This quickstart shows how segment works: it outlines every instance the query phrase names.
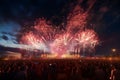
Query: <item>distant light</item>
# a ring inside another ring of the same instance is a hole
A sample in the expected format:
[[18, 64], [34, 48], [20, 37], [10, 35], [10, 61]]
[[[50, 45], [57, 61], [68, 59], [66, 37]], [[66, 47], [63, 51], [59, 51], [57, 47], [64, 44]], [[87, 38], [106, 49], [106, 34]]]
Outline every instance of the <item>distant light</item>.
[[116, 52], [116, 49], [112, 49], [112, 52]]
[[111, 61], [112, 59], [112, 57], [110, 57], [107, 59]]

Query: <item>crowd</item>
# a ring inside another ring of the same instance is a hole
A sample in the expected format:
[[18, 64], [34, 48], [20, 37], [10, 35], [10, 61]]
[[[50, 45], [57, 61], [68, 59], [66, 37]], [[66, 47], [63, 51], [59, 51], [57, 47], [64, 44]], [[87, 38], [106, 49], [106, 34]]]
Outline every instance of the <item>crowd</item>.
[[114, 62], [98, 60], [65, 60], [39, 60], [33, 61], [29, 60], [27, 61], [0, 61], [0, 80], [120, 80], [120, 63], [118, 62]]

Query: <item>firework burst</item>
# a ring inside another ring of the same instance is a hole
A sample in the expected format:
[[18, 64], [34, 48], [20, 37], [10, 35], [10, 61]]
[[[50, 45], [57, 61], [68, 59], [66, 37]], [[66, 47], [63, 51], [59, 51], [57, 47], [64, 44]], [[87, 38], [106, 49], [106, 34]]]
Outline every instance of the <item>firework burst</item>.
[[37, 49], [43, 50], [53, 54], [57, 54], [58, 57], [60, 57], [64, 54], [67, 54], [73, 52], [77, 52], [74, 50], [78, 49], [76, 50], [78, 51], [79, 48], [79, 53], [81, 49], [85, 49], [84, 50], [89, 48], [92, 51], [95, 47], [95, 46], [99, 44], [99, 42], [97, 34], [94, 30], [90, 29], [86, 29], [85, 26], [87, 22], [87, 18], [88, 14], [85, 12], [83, 12], [83, 9], [79, 6], [77, 5], [72, 12], [68, 15], [67, 19], [67, 23], [66, 28], [63, 32], [63, 30], [60, 30], [51, 25], [50, 21], [46, 21], [46, 19], [42, 18], [43, 19], [38, 19], [33, 27], [34, 30], [32, 31], [30, 31], [23, 36], [22, 37], [21, 41], [36, 48]]

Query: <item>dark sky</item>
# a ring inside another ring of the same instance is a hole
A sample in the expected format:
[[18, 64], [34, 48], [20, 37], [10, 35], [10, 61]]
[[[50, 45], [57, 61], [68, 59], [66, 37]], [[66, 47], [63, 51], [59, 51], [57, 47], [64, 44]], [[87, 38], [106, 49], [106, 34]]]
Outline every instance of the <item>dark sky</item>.
[[[18, 44], [18, 37], [15, 36], [22, 36], [16, 32], [21, 32], [25, 29], [23, 28], [29, 28], [33, 25], [35, 20], [39, 18], [44, 17], [47, 19], [52, 21], [54, 23], [52, 24], [58, 25], [63, 22], [64, 22], [68, 14], [77, 2], [77, 0], [0, 0], [0, 45], [8, 46], [12, 44], [12, 45], [17, 46], [13, 44]], [[97, 1], [95, 3], [89, 12], [88, 23], [88, 27], [90, 24], [94, 25], [94, 29], [98, 34], [100, 39], [100, 43], [96, 48], [97, 53], [100, 54], [106, 54], [110, 52], [112, 48], [115, 48], [120, 52], [120, 12], [120, 0], [96, 0]], [[90, 2], [95, 1], [95, 0], [78, 0], [81, 1], [80, 6], [85, 10], [87, 10], [88, 6], [88, 2]], [[72, 6], [70, 5], [73, 4]]]

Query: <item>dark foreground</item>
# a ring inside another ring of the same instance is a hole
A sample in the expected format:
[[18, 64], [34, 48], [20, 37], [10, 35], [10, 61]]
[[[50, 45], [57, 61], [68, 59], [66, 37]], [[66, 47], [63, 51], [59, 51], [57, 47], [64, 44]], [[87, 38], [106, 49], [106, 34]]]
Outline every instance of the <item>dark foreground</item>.
[[66, 59], [68, 60], [62, 59], [64, 60], [36, 60], [18, 61], [0, 61], [0, 80], [120, 80], [120, 62], [118, 61], [100, 60], [85, 60], [75, 59], [77, 60], [70, 59]]

